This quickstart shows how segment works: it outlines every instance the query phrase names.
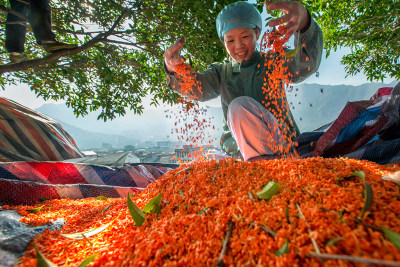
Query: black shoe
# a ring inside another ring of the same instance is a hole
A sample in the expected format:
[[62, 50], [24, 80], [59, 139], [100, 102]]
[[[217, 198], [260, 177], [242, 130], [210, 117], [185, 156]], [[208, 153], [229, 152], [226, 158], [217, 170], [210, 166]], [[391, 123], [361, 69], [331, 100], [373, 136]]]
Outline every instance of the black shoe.
[[42, 43], [42, 46], [45, 51], [49, 53], [54, 53], [61, 50], [66, 50], [75, 48], [78, 46], [75, 44], [69, 44], [56, 41], [54, 41], [50, 42]]

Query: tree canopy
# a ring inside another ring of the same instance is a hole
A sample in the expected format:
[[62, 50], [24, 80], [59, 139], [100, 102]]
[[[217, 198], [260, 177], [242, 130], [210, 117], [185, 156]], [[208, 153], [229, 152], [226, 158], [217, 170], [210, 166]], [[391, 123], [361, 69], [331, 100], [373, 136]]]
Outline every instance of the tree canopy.
[[[139, 114], [143, 109], [142, 100], [149, 94], [154, 105], [164, 102], [174, 103], [177, 99], [177, 95], [167, 88], [163, 67], [163, 53], [179, 37], [185, 36], [185, 50], [181, 52], [190, 59], [195, 69], [203, 69], [210, 63], [223, 60], [226, 54], [215, 30], [215, 20], [220, 10], [226, 5], [237, 0], [205, 0], [199, 1], [185, 0], [83, 0], [55, 1], [51, 2], [53, 29], [59, 41], [78, 44], [77, 48], [62, 51], [48, 55], [37, 45], [29, 25], [25, 50], [31, 60], [9, 65], [8, 55], [3, 47], [0, 54], [0, 85], [3, 89], [7, 84], [26, 83], [39, 96], [45, 99], [65, 100], [67, 105], [73, 108], [76, 115], [85, 115], [89, 112], [100, 110], [99, 119], [112, 119], [119, 115], [124, 115], [127, 108]], [[342, 59], [349, 75], [362, 72], [371, 80], [383, 79], [386, 75], [400, 79], [399, 45], [400, 31], [400, 2], [396, 0], [374, 0], [370, 1], [352, 0], [341, 1], [335, 0], [301, 0], [324, 30], [325, 47], [328, 55], [339, 47], [348, 45], [353, 51]], [[9, 8], [8, 1], [0, 0], [1, 18], [4, 26]], [[4, 27], [0, 37], [3, 45], [5, 38]], [[263, 1], [256, 1], [261, 9]]]
[[[163, 55], [165, 50], [180, 37], [186, 37], [184, 56], [190, 57], [195, 68], [204, 68], [206, 63], [222, 60], [225, 56], [222, 44], [218, 38], [215, 29], [215, 19], [220, 10], [227, 4], [235, 1], [219, 0], [215, 1], [209, 0], [202, 1], [182, 0], [138, 0], [93, 0], [89, 1], [72, 0], [68, 1], [55, 1], [51, 2], [53, 29], [59, 41], [79, 44], [77, 48], [48, 55], [37, 45], [29, 24], [25, 52], [32, 60], [9, 65], [8, 55], [3, 46], [0, 59], [3, 64], [0, 68], [0, 83], [2, 87], [19, 82], [28, 84], [35, 93], [45, 99], [65, 100], [67, 105], [73, 108], [76, 115], [84, 115], [91, 111], [100, 110], [99, 119], [112, 119], [119, 115], [124, 115], [127, 108], [139, 113], [143, 111], [142, 99], [148, 95], [152, 96], [152, 104], [156, 105], [161, 102], [173, 102], [177, 100], [177, 94], [167, 89], [163, 67]], [[6, 15], [9, 10], [8, 1], [0, 0], [0, 5], [3, 11], [2, 16], [3, 26], [6, 20]], [[3, 44], [5, 40], [4, 27], [0, 37]]]
[[400, 1], [396, 0], [372, 0], [368, 1], [356, 0], [303, 0], [303, 4], [312, 12], [313, 16], [321, 27], [324, 33], [324, 46], [328, 57], [332, 50], [335, 51], [340, 47], [347, 47], [351, 48], [351, 53], [343, 57], [341, 63], [345, 65], [345, 69], [348, 75], [354, 75], [358, 73], [364, 73], [370, 81], [391, 77], [400, 80]]

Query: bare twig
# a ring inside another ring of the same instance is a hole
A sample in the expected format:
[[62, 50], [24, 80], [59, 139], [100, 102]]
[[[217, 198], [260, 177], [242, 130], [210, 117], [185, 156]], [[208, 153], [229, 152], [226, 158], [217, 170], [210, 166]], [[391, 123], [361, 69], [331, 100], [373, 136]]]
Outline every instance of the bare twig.
[[248, 194], [250, 199], [254, 202], [255, 200], [255, 198], [253, 194], [251, 194], [253, 193], [249, 191]]
[[27, 22], [28, 20], [28, 18], [24, 15], [16, 11], [6, 7], [7, 6], [1, 5], [0, 6], [0, 10], [6, 12], [7, 12], [16, 16], [22, 19]]
[[29, 1], [19, 0], [16, 1], [23, 3], [27, 5], [30, 5]]
[[23, 22], [22, 21], [18, 22], [0, 22], [0, 24], [5, 25], [18, 25], [27, 26], [27, 22]]
[[352, 219], [352, 221], [357, 222], [355, 223], [362, 224], [364, 226], [371, 228], [376, 231], [382, 232], [384, 231], [380, 228], [376, 226], [369, 224], [366, 223], [358, 219]]
[[192, 169], [194, 167], [190, 166], [186, 168], [179, 171], [174, 174], [176, 175], [180, 174], [179, 173], [187, 171]]
[[[305, 220], [306, 226], [308, 230], [309, 234], [311, 234], [311, 232], [312, 232], [308, 223], [305, 217], [300, 208], [299, 204], [296, 204], [298, 210], [301, 218]], [[317, 243], [316, 242], [314, 238], [310, 235], [311, 240], [317, 253], [317, 254], [321, 254], [320, 250]]]
[[94, 247], [94, 244], [82, 233], [81, 232], [82, 237], [92, 246], [90, 247]]
[[[89, 32], [81, 31], [75, 31], [61, 28], [56, 26], [52, 26], [52, 29], [55, 30], [62, 32], [68, 33], [76, 35], [85, 35], [100, 34], [106, 32], [104, 31], [87, 31]], [[128, 34], [132, 31], [130, 30], [127, 30], [123, 31], [114, 31], [113, 33], [114, 35], [121, 34]]]
[[273, 239], [274, 237], [275, 239], [276, 233], [264, 225], [262, 224], [257, 225], [263, 230], [267, 232]]
[[188, 177], [186, 175], [180, 182], [181, 185]]
[[309, 257], [313, 257], [321, 259], [332, 260], [340, 260], [354, 262], [370, 265], [376, 265], [395, 266], [400, 266], [400, 262], [390, 261], [375, 259], [364, 258], [347, 255], [330, 254], [312, 253], [306, 256]]
[[225, 266], [224, 263], [223, 258], [226, 253], [227, 249], [232, 233], [232, 232], [234, 228], [234, 223], [231, 221], [229, 221], [228, 224], [228, 230], [226, 233], [222, 248], [219, 258], [217, 261], [216, 266], [219, 267]]
[[216, 177], [217, 173], [216, 171], [217, 171], [219, 167], [220, 161], [218, 161], [215, 168], [215, 172], [212, 179], [212, 182], [215, 182]]

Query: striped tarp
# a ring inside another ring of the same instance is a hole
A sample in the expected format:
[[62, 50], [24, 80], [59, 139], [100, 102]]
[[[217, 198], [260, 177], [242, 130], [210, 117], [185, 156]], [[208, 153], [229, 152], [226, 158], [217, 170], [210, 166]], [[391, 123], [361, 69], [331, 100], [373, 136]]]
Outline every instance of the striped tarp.
[[59, 123], [48, 117], [8, 99], [0, 97], [0, 162], [19, 161], [59, 161], [74, 158], [79, 158], [83, 156], [73, 139], [62, 127]]
[[117, 168], [112, 168], [104, 166], [78, 163], [52, 162], [12, 162], [7, 163], [0, 163], [0, 205], [32, 204], [37, 203], [44, 199], [71, 198], [75, 199], [100, 196], [113, 197], [126, 197], [128, 193], [140, 192], [162, 175], [164, 170], [168, 172], [169, 168], [159, 168], [147, 165], [129, 166], [125, 166]]

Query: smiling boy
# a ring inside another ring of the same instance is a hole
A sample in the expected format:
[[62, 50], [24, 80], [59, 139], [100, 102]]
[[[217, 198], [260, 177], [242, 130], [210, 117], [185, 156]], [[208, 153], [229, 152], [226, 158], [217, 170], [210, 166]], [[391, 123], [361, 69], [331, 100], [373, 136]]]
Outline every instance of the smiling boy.
[[[260, 13], [253, 5], [246, 2], [236, 2], [225, 7], [219, 14], [216, 21], [217, 32], [232, 60], [211, 64], [206, 71], [191, 74], [199, 83], [202, 90], [194, 93], [199, 101], [206, 101], [221, 96], [221, 102], [224, 115], [223, 127], [224, 131], [221, 138], [221, 145], [224, 151], [233, 156], [239, 151], [245, 161], [249, 161], [264, 157], [271, 157], [280, 156], [271, 147], [271, 142], [281, 142], [296, 137], [299, 133], [298, 128], [290, 111], [283, 87], [281, 97], [270, 98], [271, 102], [268, 109], [262, 104], [266, 99], [262, 89], [270, 72], [264, 63], [269, 56], [265, 57], [255, 48], [262, 29], [262, 21]], [[277, 1], [265, 3], [270, 10], [280, 9], [286, 14], [269, 22], [270, 27], [282, 25], [286, 40], [295, 33], [295, 44], [299, 44], [298, 54], [286, 64], [292, 83], [301, 82], [317, 70], [321, 61], [323, 39], [321, 30], [304, 6], [298, 2]], [[184, 62], [184, 58], [179, 56], [178, 52], [183, 46], [184, 40], [180, 39], [166, 51], [164, 56], [165, 70], [168, 76], [170, 88], [179, 92], [179, 80], [175, 74], [176, 67]], [[284, 106], [288, 111], [283, 119], [284, 123], [279, 124], [277, 118], [273, 115], [273, 111]], [[272, 127], [278, 123], [279, 127]]]

